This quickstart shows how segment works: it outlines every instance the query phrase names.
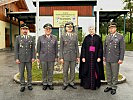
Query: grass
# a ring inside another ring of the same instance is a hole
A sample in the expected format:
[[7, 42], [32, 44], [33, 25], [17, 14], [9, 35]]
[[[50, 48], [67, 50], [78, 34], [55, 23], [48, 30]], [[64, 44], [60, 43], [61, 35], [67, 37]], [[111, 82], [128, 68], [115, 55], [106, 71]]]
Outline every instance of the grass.
[[[32, 80], [35, 81], [42, 81], [42, 69], [38, 69], [37, 66], [37, 62], [35, 62], [33, 63], [32, 72]], [[54, 74], [53, 80], [56, 81], [61, 82], [59, 81], [63, 81], [63, 74], [61, 73], [57, 74]], [[75, 80], [76, 82], [79, 81], [78, 75], [80, 74], [76, 73], [75, 74]], [[25, 70], [25, 77], [27, 81], [27, 73]], [[119, 74], [118, 79], [121, 80], [122, 78], [121, 74], [120, 76]], [[105, 73], [105, 80], [106, 78], [106, 71]], [[19, 79], [19, 74], [18, 77]]]
[[126, 43], [126, 51], [133, 51], [133, 43], [128, 44], [130, 43]]

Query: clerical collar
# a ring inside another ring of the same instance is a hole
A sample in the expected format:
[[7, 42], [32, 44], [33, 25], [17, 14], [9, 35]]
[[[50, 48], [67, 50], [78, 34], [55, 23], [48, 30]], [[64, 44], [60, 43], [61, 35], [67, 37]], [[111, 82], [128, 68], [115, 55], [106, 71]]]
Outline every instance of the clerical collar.
[[88, 34], [93, 37], [95, 34]]

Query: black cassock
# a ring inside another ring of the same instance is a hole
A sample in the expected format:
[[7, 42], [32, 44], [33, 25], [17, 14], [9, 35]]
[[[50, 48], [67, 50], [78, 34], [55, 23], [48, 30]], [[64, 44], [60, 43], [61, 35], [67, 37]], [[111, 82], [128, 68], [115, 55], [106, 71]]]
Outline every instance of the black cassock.
[[[103, 59], [103, 48], [102, 41], [100, 37], [101, 36], [99, 36], [95, 34], [96, 35], [91, 36], [91, 35], [86, 36], [82, 45], [81, 52], [80, 61], [79, 74], [80, 82], [80, 86], [84, 87], [86, 89], [90, 89], [95, 90], [97, 86], [99, 88], [101, 85], [101, 80], [104, 80], [105, 79], [104, 74]], [[82, 58], [85, 58], [86, 59], [86, 63], [82, 62]], [[99, 62], [97, 62], [97, 58], [101, 58], [101, 61]]]

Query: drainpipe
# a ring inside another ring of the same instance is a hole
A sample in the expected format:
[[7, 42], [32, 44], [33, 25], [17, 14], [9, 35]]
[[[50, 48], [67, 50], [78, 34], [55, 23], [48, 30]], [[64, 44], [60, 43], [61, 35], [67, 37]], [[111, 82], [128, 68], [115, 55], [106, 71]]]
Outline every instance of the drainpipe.
[[126, 32], [126, 14], [124, 14], [124, 31], [123, 35], [125, 38]]
[[99, 0], [97, 0], [97, 30], [96, 31], [98, 36], [99, 34]]

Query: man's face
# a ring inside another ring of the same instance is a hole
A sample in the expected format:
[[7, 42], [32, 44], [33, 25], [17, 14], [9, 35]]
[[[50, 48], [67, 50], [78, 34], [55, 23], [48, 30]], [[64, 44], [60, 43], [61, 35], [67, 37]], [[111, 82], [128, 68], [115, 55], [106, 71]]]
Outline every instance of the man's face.
[[52, 28], [48, 27], [44, 28], [44, 31], [46, 35], [50, 35], [52, 31]]
[[91, 27], [90, 29], [89, 27], [89, 31], [90, 35], [94, 35], [95, 33], [95, 29]]
[[116, 27], [110, 27], [109, 30], [110, 33], [113, 34], [116, 32]]
[[71, 25], [66, 25], [66, 32], [70, 32], [69, 33], [73, 31], [73, 26]]
[[27, 35], [29, 30], [28, 28], [21, 28], [21, 32], [23, 35]]

